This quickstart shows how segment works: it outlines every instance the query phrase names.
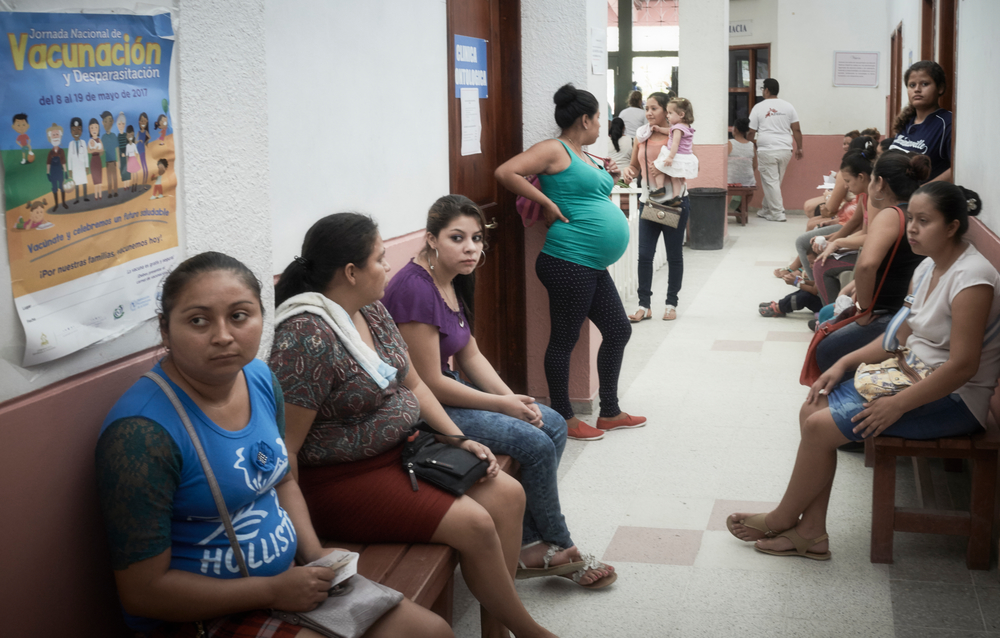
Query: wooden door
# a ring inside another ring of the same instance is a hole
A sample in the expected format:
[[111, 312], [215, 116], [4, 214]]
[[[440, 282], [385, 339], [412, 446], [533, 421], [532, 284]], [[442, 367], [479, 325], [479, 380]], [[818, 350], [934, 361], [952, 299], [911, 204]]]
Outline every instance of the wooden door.
[[[489, 248], [485, 263], [477, 271], [475, 315], [475, 335], [481, 350], [511, 389], [522, 394], [527, 388], [524, 241], [523, 227], [515, 208], [515, 197], [497, 183], [493, 175], [495, 168], [522, 149], [520, 13], [520, 0], [447, 0], [448, 28], [450, 175], [450, 192], [468, 196], [481, 207], [488, 221], [496, 221], [496, 227], [488, 232]], [[461, 156], [461, 119], [460, 100], [455, 97], [455, 34], [486, 40], [488, 97], [480, 99], [481, 123], [481, 154]]]

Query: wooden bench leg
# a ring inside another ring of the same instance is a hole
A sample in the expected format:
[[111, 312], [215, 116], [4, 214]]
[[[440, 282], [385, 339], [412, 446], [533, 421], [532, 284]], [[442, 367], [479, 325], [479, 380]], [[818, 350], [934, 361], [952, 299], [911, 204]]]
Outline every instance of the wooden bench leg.
[[446, 621], [450, 627], [453, 623], [454, 581], [454, 574], [453, 572], [447, 583], [439, 595], [430, 608], [430, 611], [438, 615]]
[[967, 549], [967, 565], [968, 569], [987, 570], [990, 565], [991, 541], [996, 489], [997, 465], [997, 450], [988, 450], [972, 459], [972, 483], [970, 509], [970, 533]]
[[874, 456], [874, 469], [872, 515], [872, 524], [870, 558], [872, 563], [893, 563], [893, 546], [896, 472], [896, 457], [876, 448]]

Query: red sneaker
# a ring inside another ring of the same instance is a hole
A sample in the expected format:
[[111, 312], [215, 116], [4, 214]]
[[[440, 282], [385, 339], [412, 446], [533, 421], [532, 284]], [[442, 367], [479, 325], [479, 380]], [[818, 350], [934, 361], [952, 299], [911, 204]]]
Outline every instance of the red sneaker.
[[629, 415], [623, 412], [624, 416], [614, 419], [608, 419], [601, 417], [597, 419], [596, 425], [599, 430], [608, 431], [619, 429], [632, 428], [636, 428], [645, 426], [647, 421], [645, 417]]
[[573, 428], [567, 427], [567, 438], [576, 440], [587, 441], [594, 441], [602, 439], [605, 433], [601, 430], [590, 426], [582, 421], [579, 421], [577, 427]]

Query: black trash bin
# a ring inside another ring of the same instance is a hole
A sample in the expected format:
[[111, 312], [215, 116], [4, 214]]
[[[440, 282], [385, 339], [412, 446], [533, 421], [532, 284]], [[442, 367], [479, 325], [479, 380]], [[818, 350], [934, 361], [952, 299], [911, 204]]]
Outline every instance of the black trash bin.
[[702, 187], [689, 189], [691, 214], [690, 219], [688, 244], [692, 249], [701, 250], [718, 250], [723, 248], [724, 242], [724, 232], [726, 217], [725, 205], [727, 193], [727, 189]]

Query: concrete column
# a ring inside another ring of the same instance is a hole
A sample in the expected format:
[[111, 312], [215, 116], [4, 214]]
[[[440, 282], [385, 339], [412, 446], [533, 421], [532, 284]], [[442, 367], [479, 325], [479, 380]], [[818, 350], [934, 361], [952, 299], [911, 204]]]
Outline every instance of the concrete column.
[[[524, 135], [525, 148], [559, 134], [553, 115], [554, 111], [553, 95], [560, 86], [569, 82], [594, 94], [601, 106], [601, 112], [606, 118], [607, 101], [606, 76], [592, 74], [589, 41], [590, 28], [607, 30], [607, 0], [522, 0], [522, 80]], [[535, 274], [535, 262], [545, 240], [545, 225], [537, 224], [525, 232], [527, 315], [527, 335], [528, 393], [539, 398], [548, 397], [548, 391], [543, 365], [545, 351], [549, 336], [549, 310], [547, 293]], [[585, 321], [571, 360], [569, 392], [576, 411], [584, 417], [591, 411], [597, 392], [596, 354], [601, 340], [599, 332], [589, 321]], [[589, 151], [604, 154], [607, 136], [604, 119], [601, 138]]]
[[691, 101], [696, 118], [693, 127], [697, 130], [694, 137], [695, 153], [699, 159], [699, 178], [690, 181], [689, 186], [714, 187], [725, 188], [727, 183], [727, 155], [729, 39], [728, 29], [729, 17], [729, 0], [680, 0], [679, 7], [680, 40], [679, 55], [679, 95]]

